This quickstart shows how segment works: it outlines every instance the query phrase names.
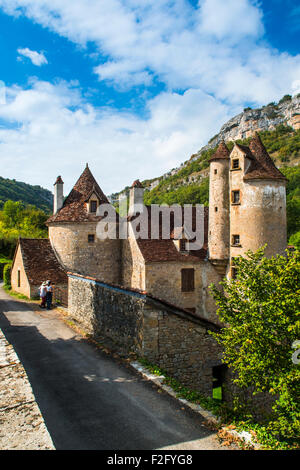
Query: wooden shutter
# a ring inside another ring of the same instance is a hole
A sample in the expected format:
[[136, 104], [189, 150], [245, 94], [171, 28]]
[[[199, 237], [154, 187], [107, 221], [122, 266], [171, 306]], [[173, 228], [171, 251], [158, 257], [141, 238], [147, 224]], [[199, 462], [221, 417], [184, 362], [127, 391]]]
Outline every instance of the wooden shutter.
[[182, 292], [189, 292], [194, 291], [194, 269], [182, 269], [181, 272], [181, 280]]

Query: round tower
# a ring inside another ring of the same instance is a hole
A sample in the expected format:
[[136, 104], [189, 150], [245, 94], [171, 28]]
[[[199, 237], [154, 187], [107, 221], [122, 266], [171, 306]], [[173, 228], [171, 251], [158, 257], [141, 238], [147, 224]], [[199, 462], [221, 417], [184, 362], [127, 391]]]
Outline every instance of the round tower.
[[209, 193], [209, 216], [208, 241], [209, 259], [216, 264], [226, 265], [229, 258], [229, 235], [230, 231], [229, 222], [229, 178], [230, 152], [223, 140], [219, 146], [215, 154], [211, 157], [210, 162]]
[[230, 182], [230, 245], [231, 265], [234, 265], [234, 257], [244, 256], [249, 249], [254, 252], [266, 244], [265, 256], [269, 257], [278, 254], [283, 254], [287, 244], [286, 221], [286, 178], [276, 167], [267, 152], [257, 132], [250, 143], [249, 148], [236, 144], [230, 156], [231, 161]]
[[[49, 228], [49, 238], [53, 249], [59, 261], [66, 271], [76, 272], [87, 276], [91, 276], [109, 283], [119, 283], [120, 277], [120, 241], [115, 237], [100, 239], [97, 235], [97, 226], [103, 217], [98, 214], [100, 205], [108, 208], [112, 208], [87, 165], [84, 171], [78, 180], [70, 193], [62, 205], [53, 215], [48, 219], [47, 224]], [[57, 180], [55, 188], [62, 182]]]

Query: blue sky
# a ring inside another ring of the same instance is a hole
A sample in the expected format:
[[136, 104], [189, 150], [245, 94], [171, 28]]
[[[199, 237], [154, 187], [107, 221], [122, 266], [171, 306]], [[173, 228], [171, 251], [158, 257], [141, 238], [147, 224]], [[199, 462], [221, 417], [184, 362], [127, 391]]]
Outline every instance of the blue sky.
[[259, 106], [279, 99], [286, 93], [300, 93], [300, 57], [299, 53], [300, 7], [297, 0], [265, 0], [260, 2], [249, 0], [155, 0], [19, 0], [0, 0], [0, 79], [6, 85], [6, 101], [0, 103], [0, 138], [1, 176], [41, 185], [50, 189], [58, 174], [62, 175], [68, 192], [87, 162], [107, 194], [121, 189], [135, 180], [156, 177], [186, 160], [215, 134], [223, 123], [247, 106]]

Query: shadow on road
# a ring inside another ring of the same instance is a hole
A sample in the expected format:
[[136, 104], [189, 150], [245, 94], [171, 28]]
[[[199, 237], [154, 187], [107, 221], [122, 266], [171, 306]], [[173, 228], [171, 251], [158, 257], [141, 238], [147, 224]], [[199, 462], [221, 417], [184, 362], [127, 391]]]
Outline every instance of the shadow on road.
[[[26, 371], [35, 396], [56, 449], [81, 449], [126, 450], [156, 449], [184, 442], [202, 440], [213, 434], [203, 424], [201, 417], [189, 410], [182, 410], [182, 404], [164, 393], [160, 393], [152, 383], [144, 380], [129, 368], [103, 353], [85, 341], [72, 337], [66, 340], [59, 337], [48, 340], [46, 329], [53, 320], [56, 332], [59, 328], [59, 320], [46, 318], [47, 327], [43, 326], [44, 319], [36, 314], [36, 325], [32, 324], [32, 311], [28, 312], [28, 307], [20, 302], [0, 300], [0, 319], [0, 327], [8, 340], [13, 346]], [[31, 318], [26, 325], [26, 315]]]

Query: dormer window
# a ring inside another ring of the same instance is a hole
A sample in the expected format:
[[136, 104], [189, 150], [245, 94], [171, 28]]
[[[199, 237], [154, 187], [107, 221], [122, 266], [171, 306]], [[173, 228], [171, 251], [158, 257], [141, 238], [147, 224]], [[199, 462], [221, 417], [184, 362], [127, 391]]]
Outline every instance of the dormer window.
[[92, 200], [91, 202], [90, 200], [90, 212], [92, 213], [96, 213], [97, 211], [97, 202], [96, 200]]
[[187, 251], [186, 245], [187, 241], [187, 240], [183, 238], [184, 239], [180, 239], [179, 241], [180, 251], [183, 252]]
[[240, 168], [239, 159], [233, 159], [232, 162], [232, 169], [238, 169]]

